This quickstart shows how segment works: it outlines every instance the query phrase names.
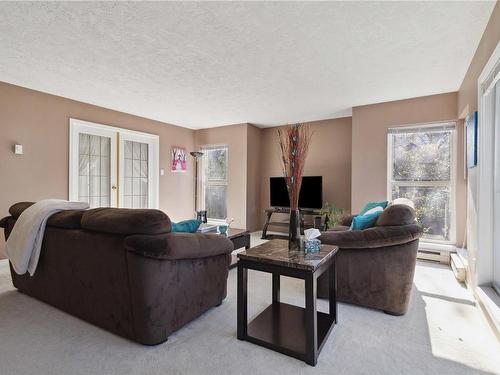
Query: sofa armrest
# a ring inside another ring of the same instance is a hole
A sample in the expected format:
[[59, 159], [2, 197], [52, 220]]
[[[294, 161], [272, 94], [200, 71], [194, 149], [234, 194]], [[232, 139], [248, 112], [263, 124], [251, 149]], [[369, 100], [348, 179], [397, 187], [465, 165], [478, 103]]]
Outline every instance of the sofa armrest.
[[20, 218], [19, 217], [26, 209], [35, 204], [35, 202], [20, 202], [13, 204], [9, 209], [10, 216], [11, 214], [14, 219]]
[[214, 234], [190, 233], [170, 233], [158, 235], [136, 235], [128, 236], [125, 240], [125, 246], [126, 250], [151, 258], [171, 260], [192, 259], [203, 258], [226, 254], [230, 254], [234, 249], [233, 244], [228, 238], [222, 235]]
[[0, 228], [7, 228], [8, 222], [8, 221], [11, 216], [6, 216], [8, 217], [5, 217], [1, 219], [0, 220]]
[[382, 247], [404, 244], [420, 238], [423, 232], [421, 227], [417, 224], [410, 224], [410, 225], [375, 227], [364, 230], [356, 230], [338, 231], [324, 232], [319, 238], [322, 243], [339, 246], [340, 248], [347, 249], [377, 248]]

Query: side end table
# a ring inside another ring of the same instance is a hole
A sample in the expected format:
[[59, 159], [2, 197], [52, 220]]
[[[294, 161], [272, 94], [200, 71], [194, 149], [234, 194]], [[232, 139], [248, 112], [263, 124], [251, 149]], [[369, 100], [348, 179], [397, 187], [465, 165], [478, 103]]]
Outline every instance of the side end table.
[[[312, 254], [307, 254], [301, 251], [288, 251], [288, 241], [276, 239], [238, 254], [237, 330], [238, 339], [247, 341], [302, 360], [312, 366], [316, 365], [318, 356], [331, 331], [337, 322], [338, 317], [337, 310], [335, 259], [338, 250], [338, 246], [322, 245], [320, 253]], [[247, 269], [272, 273], [272, 303], [249, 323], [247, 314]], [[280, 302], [280, 275], [302, 279], [305, 283], [305, 308]], [[317, 278], [329, 269], [329, 313], [318, 312], [316, 304]]]

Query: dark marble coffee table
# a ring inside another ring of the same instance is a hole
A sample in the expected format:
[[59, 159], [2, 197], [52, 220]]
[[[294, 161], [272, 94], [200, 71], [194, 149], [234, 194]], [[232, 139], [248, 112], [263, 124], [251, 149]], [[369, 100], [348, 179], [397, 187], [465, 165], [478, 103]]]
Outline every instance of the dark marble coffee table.
[[[244, 229], [232, 228], [228, 228], [228, 232], [225, 235], [232, 241], [234, 246], [234, 250], [241, 248], [250, 249], [250, 232]], [[235, 267], [237, 263], [237, 258], [235, 253], [231, 253], [231, 262], [228, 269], [231, 269]]]
[[[333, 327], [337, 322], [337, 311], [335, 257], [338, 250], [338, 246], [321, 245], [321, 252], [314, 254], [306, 254], [301, 251], [288, 251], [288, 241], [276, 239], [245, 251], [238, 254], [238, 308], [237, 333], [238, 339], [248, 341], [299, 359], [313, 366], [316, 365], [318, 356]], [[272, 273], [272, 303], [249, 323], [247, 315], [247, 269]], [[304, 308], [280, 302], [280, 275], [303, 279], [305, 283], [305, 295], [306, 303]], [[316, 303], [317, 278], [329, 269], [329, 313], [317, 312]]]

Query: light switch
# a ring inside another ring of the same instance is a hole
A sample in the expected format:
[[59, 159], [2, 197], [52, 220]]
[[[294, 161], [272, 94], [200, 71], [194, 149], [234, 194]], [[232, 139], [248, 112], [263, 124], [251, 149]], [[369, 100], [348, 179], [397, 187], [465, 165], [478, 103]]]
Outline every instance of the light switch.
[[160, 175], [163, 176], [164, 174], [164, 169], [160, 169]]
[[14, 150], [15, 154], [19, 155], [23, 154], [23, 146], [19, 144], [15, 144]]

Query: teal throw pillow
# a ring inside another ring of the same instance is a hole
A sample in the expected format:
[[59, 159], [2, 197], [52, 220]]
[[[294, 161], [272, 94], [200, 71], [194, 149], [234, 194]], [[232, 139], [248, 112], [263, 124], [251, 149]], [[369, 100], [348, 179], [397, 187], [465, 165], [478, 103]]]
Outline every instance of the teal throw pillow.
[[193, 233], [197, 232], [198, 229], [202, 222], [200, 220], [190, 219], [192, 220], [188, 220], [182, 221], [178, 223], [172, 223], [172, 232], [180, 232]]
[[370, 214], [354, 216], [351, 227], [352, 230], [362, 230], [367, 229], [373, 227], [381, 213], [381, 211]]
[[359, 214], [360, 215], [364, 215], [366, 212], [375, 207], [380, 207], [383, 209], [385, 209], [387, 207], [388, 203], [388, 201], [375, 201], [371, 202], [368, 202], [364, 207]]

